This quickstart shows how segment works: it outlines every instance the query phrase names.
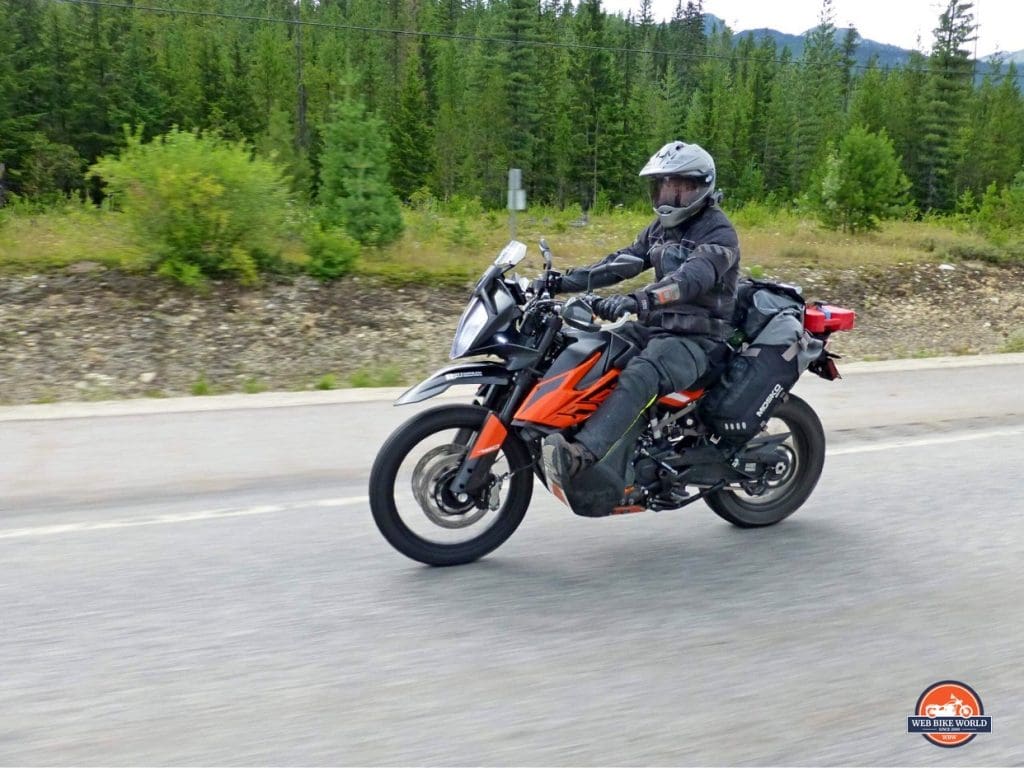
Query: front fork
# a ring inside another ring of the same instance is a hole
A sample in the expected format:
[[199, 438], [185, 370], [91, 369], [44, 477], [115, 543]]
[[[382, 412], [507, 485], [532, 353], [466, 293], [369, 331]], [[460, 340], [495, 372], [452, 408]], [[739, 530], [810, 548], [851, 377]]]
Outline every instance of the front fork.
[[[467, 445], [467, 456], [450, 485], [451, 491], [457, 495], [477, 496], [489, 480], [491, 470], [502, 445], [508, 435], [509, 427], [516, 412], [527, 394], [535, 384], [539, 374], [530, 368], [517, 373], [513, 387], [500, 411], [491, 410], [474, 440]], [[538, 345], [542, 360], [561, 326], [561, 320], [556, 314], [548, 318], [544, 334]], [[456, 436], [459, 442], [470, 439], [461, 432]]]
[[534, 377], [523, 371], [516, 382], [504, 406], [500, 412], [491, 411], [486, 417], [482, 426], [472, 440], [468, 434], [463, 438], [461, 433], [456, 437], [468, 440], [466, 458], [451, 483], [451, 491], [458, 496], [467, 495], [476, 496], [489, 479], [491, 470], [501, 447], [508, 435], [508, 427], [517, 408], [523, 397], [534, 382]]

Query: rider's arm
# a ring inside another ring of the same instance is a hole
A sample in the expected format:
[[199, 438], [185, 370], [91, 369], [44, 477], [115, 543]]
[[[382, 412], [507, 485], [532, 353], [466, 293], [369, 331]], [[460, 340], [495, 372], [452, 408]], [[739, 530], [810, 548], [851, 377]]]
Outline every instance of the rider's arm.
[[[570, 269], [561, 279], [561, 290], [565, 292], [577, 292], [610, 286], [623, 280], [638, 275], [652, 266], [649, 257], [649, 239], [653, 224], [643, 230], [631, 245], [614, 252], [595, 263], [588, 266]], [[632, 274], [621, 277], [617, 277], [609, 272], [591, 277], [591, 271], [613, 260], [620, 254], [628, 254], [636, 256], [643, 260], [643, 264], [637, 267], [636, 271]]]
[[739, 247], [737, 235], [731, 225], [723, 223], [707, 233], [680, 267], [657, 282], [650, 284], [635, 294], [640, 305], [641, 316], [653, 310], [668, 308], [674, 305], [691, 303], [697, 298], [713, 289], [723, 278], [728, 271], [739, 264]]

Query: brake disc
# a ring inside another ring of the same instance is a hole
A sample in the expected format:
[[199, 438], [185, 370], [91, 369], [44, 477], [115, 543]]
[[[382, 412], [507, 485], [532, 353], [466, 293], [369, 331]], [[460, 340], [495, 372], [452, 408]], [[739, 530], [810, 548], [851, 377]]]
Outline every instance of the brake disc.
[[423, 455], [414, 468], [412, 482], [413, 495], [427, 518], [440, 527], [454, 529], [467, 527], [476, 522], [488, 512], [487, 508], [479, 508], [472, 497], [460, 498], [451, 492], [450, 483], [455, 476], [466, 454], [466, 446], [451, 444], [433, 448]]

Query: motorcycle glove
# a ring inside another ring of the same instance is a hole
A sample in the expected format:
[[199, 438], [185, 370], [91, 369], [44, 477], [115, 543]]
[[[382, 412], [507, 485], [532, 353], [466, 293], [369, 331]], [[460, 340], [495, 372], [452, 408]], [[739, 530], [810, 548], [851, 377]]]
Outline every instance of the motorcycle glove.
[[608, 297], [599, 299], [594, 303], [593, 308], [594, 314], [606, 320], [615, 321], [621, 317], [638, 311], [639, 305], [636, 297], [629, 295], [615, 295]]
[[546, 287], [549, 293], [552, 295], [565, 292], [563, 285], [563, 278], [562, 274], [556, 271], [552, 271], [549, 275], [547, 280]]
[[552, 296], [564, 291], [562, 283], [562, 274], [556, 271], [552, 271], [545, 277], [539, 277], [533, 280], [530, 287], [534, 294], [539, 295], [547, 293]]

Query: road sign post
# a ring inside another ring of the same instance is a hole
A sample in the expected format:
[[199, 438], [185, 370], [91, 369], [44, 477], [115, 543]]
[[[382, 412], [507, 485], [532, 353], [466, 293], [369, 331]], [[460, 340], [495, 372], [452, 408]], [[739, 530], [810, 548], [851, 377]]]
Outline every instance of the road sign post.
[[526, 193], [522, 186], [522, 176], [521, 169], [514, 168], [509, 170], [508, 175], [508, 202], [507, 206], [510, 213], [510, 227], [511, 239], [515, 240], [516, 234], [516, 211], [526, 210]]

